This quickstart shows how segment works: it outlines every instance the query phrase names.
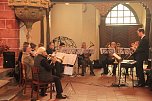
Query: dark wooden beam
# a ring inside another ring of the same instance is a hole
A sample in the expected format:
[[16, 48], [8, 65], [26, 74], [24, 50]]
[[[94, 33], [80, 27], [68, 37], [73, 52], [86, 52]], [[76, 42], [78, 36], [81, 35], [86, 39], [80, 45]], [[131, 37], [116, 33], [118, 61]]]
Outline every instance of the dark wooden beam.
[[50, 9], [49, 7], [46, 11], [46, 29], [47, 27], [46, 32], [46, 48], [48, 48], [48, 44], [50, 41], [50, 32], [49, 19], [49, 15]]
[[40, 37], [41, 35], [40, 39], [40, 43], [43, 43], [44, 45], [44, 18], [42, 18], [42, 20], [40, 22], [41, 30], [41, 32]]
[[121, 2], [125, 1], [127, 2], [130, 1], [139, 1], [137, 0], [51, 0], [51, 2], [106, 2], [119, 1], [123, 1]]

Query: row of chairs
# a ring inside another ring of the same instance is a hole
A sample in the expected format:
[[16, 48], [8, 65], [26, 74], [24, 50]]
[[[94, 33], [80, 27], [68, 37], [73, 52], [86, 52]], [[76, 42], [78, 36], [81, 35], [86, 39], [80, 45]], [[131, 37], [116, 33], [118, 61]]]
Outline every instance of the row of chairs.
[[26, 94], [27, 85], [30, 85], [31, 87], [30, 86], [31, 90], [31, 98], [33, 98], [33, 93], [36, 92], [37, 97], [36, 97], [38, 101], [39, 97], [39, 90], [46, 87], [46, 86], [43, 85], [48, 85], [47, 89], [49, 89], [50, 95], [50, 99], [52, 99], [52, 83], [54, 82], [43, 82], [39, 80], [39, 69], [36, 67], [32, 67], [32, 79], [31, 80], [28, 78], [27, 77], [26, 69], [27, 67], [25, 64], [19, 63], [20, 74], [20, 78], [19, 85], [21, 87], [23, 87], [23, 93]]

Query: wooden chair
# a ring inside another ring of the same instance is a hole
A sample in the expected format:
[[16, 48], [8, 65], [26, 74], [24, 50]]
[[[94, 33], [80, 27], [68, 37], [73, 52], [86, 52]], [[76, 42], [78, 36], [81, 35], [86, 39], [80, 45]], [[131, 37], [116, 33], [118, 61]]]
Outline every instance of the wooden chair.
[[[32, 70], [32, 85], [31, 96], [32, 99], [33, 95], [33, 91], [35, 91], [37, 94], [37, 101], [39, 98], [39, 91], [41, 88], [45, 88], [47, 87], [42, 85], [48, 85], [47, 89], [48, 88], [50, 88], [50, 99], [52, 99], [52, 82], [51, 81], [47, 82], [43, 82], [39, 80], [39, 71], [38, 67], [33, 67]], [[36, 90], [34, 90], [34, 89], [35, 89]]]
[[19, 86], [22, 86], [23, 88], [23, 93], [26, 94], [26, 90], [28, 82], [29, 83], [32, 83], [28, 81], [30, 81], [28, 77], [27, 76], [27, 71], [26, 73], [27, 67], [25, 64], [20, 63], [20, 77]]

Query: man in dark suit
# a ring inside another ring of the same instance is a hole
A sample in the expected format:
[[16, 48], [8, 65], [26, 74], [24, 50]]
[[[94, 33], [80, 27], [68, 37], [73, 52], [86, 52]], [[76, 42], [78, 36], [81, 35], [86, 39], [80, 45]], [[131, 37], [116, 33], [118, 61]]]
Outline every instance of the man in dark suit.
[[[53, 75], [57, 76], [61, 78], [62, 76], [63, 70], [64, 72], [64, 66], [62, 65], [63, 64], [57, 61], [55, 64], [55, 68], [56, 67], [55, 69], [54, 67], [52, 71]], [[49, 48], [46, 50], [47, 54], [53, 54], [53, 52], [57, 51], [55, 50], [55, 46], [53, 42], [50, 42], [49, 44]]]
[[50, 42], [49, 44], [49, 48], [46, 50], [47, 54], [53, 54], [51, 53], [55, 52], [55, 47], [53, 42]]
[[[50, 82], [48, 81], [52, 82], [52, 80], [55, 84], [57, 93], [56, 98], [61, 99], [65, 99], [66, 97], [67, 96], [63, 96], [62, 93], [63, 91], [60, 79], [59, 77], [52, 75], [52, 68], [55, 66], [53, 65], [55, 62], [56, 64], [56, 58], [53, 58], [52, 60], [52, 64], [51, 64], [49, 64], [47, 59], [46, 56], [47, 56], [46, 49], [43, 47], [39, 47], [37, 51], [37, 55], [38, 54], [34, 59], [34, 66], [38, 68], [39, 68], [39, 77], [40, 81], [46, 82]], [[46, 89], [41, 89], [41, 91], [40, 95], [42, 96], [46, 96]]]
[[143, 28], [139, 28], [137, 31], [138, 35], [140, 38], [139, 45], [134, 53], [135, 60], [137, 61], [136, 65], [136, 69], [137, 75], [139, 79], [138, 84], [138, 85], [136, 86], [141, 87], [145, 86], [145, 81], [143, 67], [143, 61], [147, 61], [148, 59], [149, 48], [149, 44], [148, 40], [147, 40], [145, 35], [144, 30]]

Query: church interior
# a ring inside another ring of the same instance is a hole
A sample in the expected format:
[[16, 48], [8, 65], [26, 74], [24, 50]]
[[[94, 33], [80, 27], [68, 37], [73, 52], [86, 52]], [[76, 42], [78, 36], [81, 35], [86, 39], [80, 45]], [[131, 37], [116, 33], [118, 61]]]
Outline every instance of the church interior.
[[152, 39], [152, 0], [0, 0], [0, 101], [77, 101], [151, 101], [152, 97]]

